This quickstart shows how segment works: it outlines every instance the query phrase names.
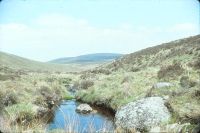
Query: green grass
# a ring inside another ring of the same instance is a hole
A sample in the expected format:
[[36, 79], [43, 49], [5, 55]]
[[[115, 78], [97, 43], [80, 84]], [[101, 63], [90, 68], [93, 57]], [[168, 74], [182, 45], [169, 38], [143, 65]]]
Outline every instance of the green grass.
[[66, 95], [62, 98], [65, 100], [71, 100], [75, 98], [75, 97], [68, 94], [69, 95]]
[[37, 106], [33, 104], [29, 103], [19, 103], [21, 104], [16, 104], [5, 108], [5, 112], [9, 119], [13, 122], [17, 121], [17, 120], [21, 122], [24, 120], [29, 120], [26, 122], [29, 122], [33, 120], [37, 113]]
[[[80, 91], [77, 95], [78, 96], [82, 99], [87, 102], [98, 103], [106, 103], [106, 105], [114, 109], [115, 110], [121, 106], [127, 103], [145, 96], [144, 92], [145, 92], [156, 82], [155, 78], [157, 73], [156, 68], [150, 68], [145, 70], [133, 73], [131, 72], [115, 72], [110, 75], [106, 76], [107, 75], [99, 75], [99, 79], [95, 82], [94, 86], [90, 87], [88, 90], [84, 91]], [[128, 81], [123, 83], [125, 77], [126, 79], [128, 76]], [[150, 70], [153, 73], [149, 73]], [[145, 79], [143, 78], [146, 77]]]

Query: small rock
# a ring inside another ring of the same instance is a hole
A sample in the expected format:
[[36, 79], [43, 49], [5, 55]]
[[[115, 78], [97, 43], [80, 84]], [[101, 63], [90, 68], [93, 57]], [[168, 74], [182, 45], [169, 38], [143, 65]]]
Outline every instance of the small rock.
[[95, 114], [97, 113], [97, 110], [93, 110], [92, 113]]
[[155, 128], [151, 128], [150, 133], [160, 133], [161, 132], [161, 128], [159, 127], [153, 127]]
[[52, 109], [55, 104], [56, 103], [52, 100], [48, 101], [47, 102], [48, 108], [51, 109]]
[[[191, 129], [187, 127], [191, 126], [190, 123], [186, 123], [182, 124], [175, 123], [173, 124], [168, 124], [164, 126], [160, 127], [155, 127], [151, 128], [150, 133], [194, 133], [190, 131], [192, 130]], [[199, 132], [194, 132], [197, 133]]]
[[174, 85], [168, 82], [160, 82], [155, 84], [154, 83], [153, 88], [157, 89], [166, 87], [170, 87]]
[[166, 101], [169, 100], [170, 97], [167, 95], [162, 98]]
[[84, 114], [92, 112], [94, 110], [87, 104], [80, 104], [76, 109], [77, 112], [84, 113]]
[[43, 115], [47, 114], [48, 111], [50, 111], [46, 108], [42, 107], [38, 107], [37, 112], [37, 116], [45, 116]]

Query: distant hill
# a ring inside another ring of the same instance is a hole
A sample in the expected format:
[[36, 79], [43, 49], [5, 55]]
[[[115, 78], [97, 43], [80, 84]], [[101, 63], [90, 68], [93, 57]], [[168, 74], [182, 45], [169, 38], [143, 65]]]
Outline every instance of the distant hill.
[[85, 65], [71, 64], [61, 64], [47, 63], [36, 61], [21, 57], [11, 54], [3, 52], [0, 51], [0, 67], [7, 67], [18, 70], [22, 70], [37, 71], [51, 71], [68, 72], [80, 71], [84, 70], [96, 67], [97, 66], [91, 65], [93, 66], [88, 65], [87, 68]]
[[90, 54], [84, 55], [73, 57], [59, 58], [48, 62], [52, 63], [65, 64], [96, 64], [109, 62], [116, 59], [120, 58], [122, 55], [123, 54], [109, 53], [97, 53], [93, 54]]
[[45, 63], [32, 60], [21, 57], [11, 54], [3, 52], [0, 51], [0, 64], [2, 68], [2, 66], [5, 67], [9, 67], [14, 69], [18, 69], [34, 71], [68, 71], [70, 68], [64, 65], [60, 65], [48, 63]]
[[[0, 67], [8, 67], [19, 70], [19, 69], [23, 70], [38, 71], [50, 71], [69, 72], [76, 72], [85, 70], [93, 68], [99, 66], [99, 65], [104, 63], [115, 59], [118, 57], [120, 57], [120, 54], [92, 54], [69, 58], [66, 60], [66, 58], [59, 59], [49, 62], [41, 62], [32, 60], [18, 56], [0, 51]], [[66, 61], [67, 62], [65, 64], [64, 61]]]

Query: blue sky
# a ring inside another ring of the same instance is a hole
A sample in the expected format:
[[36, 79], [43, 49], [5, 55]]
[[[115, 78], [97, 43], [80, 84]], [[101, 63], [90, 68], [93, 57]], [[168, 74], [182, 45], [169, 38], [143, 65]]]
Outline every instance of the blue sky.
[[42, 61], [47, 61], [55, 58], [73, 56], [91, 53], [109, 52], [120, 53], [129, 53], [148, 47], [173, 40], [199, 34], [199, 19], [200, 5], [197, 0], [3, 0], [0, 4], [0, 50], [3, 51], [32, 59]]

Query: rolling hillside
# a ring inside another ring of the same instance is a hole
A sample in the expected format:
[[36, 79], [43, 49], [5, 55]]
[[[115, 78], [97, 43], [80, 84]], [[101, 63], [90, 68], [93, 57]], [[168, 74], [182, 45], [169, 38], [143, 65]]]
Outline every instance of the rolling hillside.
[[116, 71], [118, 69], [122, 69], [130, 71], [133, 69], [143, 69], [147, 67], [150, 67], [159, 66], [159, 67], [168, 65], [172, 63], [174, 61], [180, 62], [182, 64], [187, 65], [193, 61], [199, 59], [200, 43], [200, 35], [190, 37], [186, 38], [177, 40], [152, 47], [147, 48], [130, 54], [126, 55], [105, 67], [109, 69], [112, 69]]
[[76, 64], [97, 64], [109, 62], [115, 59], [117, 59], [121, 57], [122, 55], [123, 54], [107, 53], [94, 53], [96, 54], [91, 54], [83, 55], [75, 57], [73, 57], [59, 58], [48, 62], [52, 63], [65, 64], [73, 64], [71, 63]]
[[[200, 104], [199, 102], [200, 96], [200, 35], [194, 36], [166, 43], [156, 46], [141, 50], [132, 54], [126, 55], [121, 58], [106, 65], [99, 66], [98, 68], [88, 71], [82, 72], [79, 79], [76, 83], [80, 91], [78, 92], [77, 97], [80, 100], [88, 103], [106, 107], [114, 111], [116, 111], [121, 107], [131, 102], [136, 101], [143, 98], [150, 97], [158, 96], [163, 98], [167, 97], [167, 106], [172, 116], [169, 123], [184, 123], [188, 122], [192, 124], [198, 124], [200, 121], [200, 110], [199, 112]], [[155, 88], [154, 86], [158, 84], [162, 84], [163, 82], [173, 85], [170, 87]], [[83, 83], [88, 83], [89, 87], [85, 85], [85, 87]]]

